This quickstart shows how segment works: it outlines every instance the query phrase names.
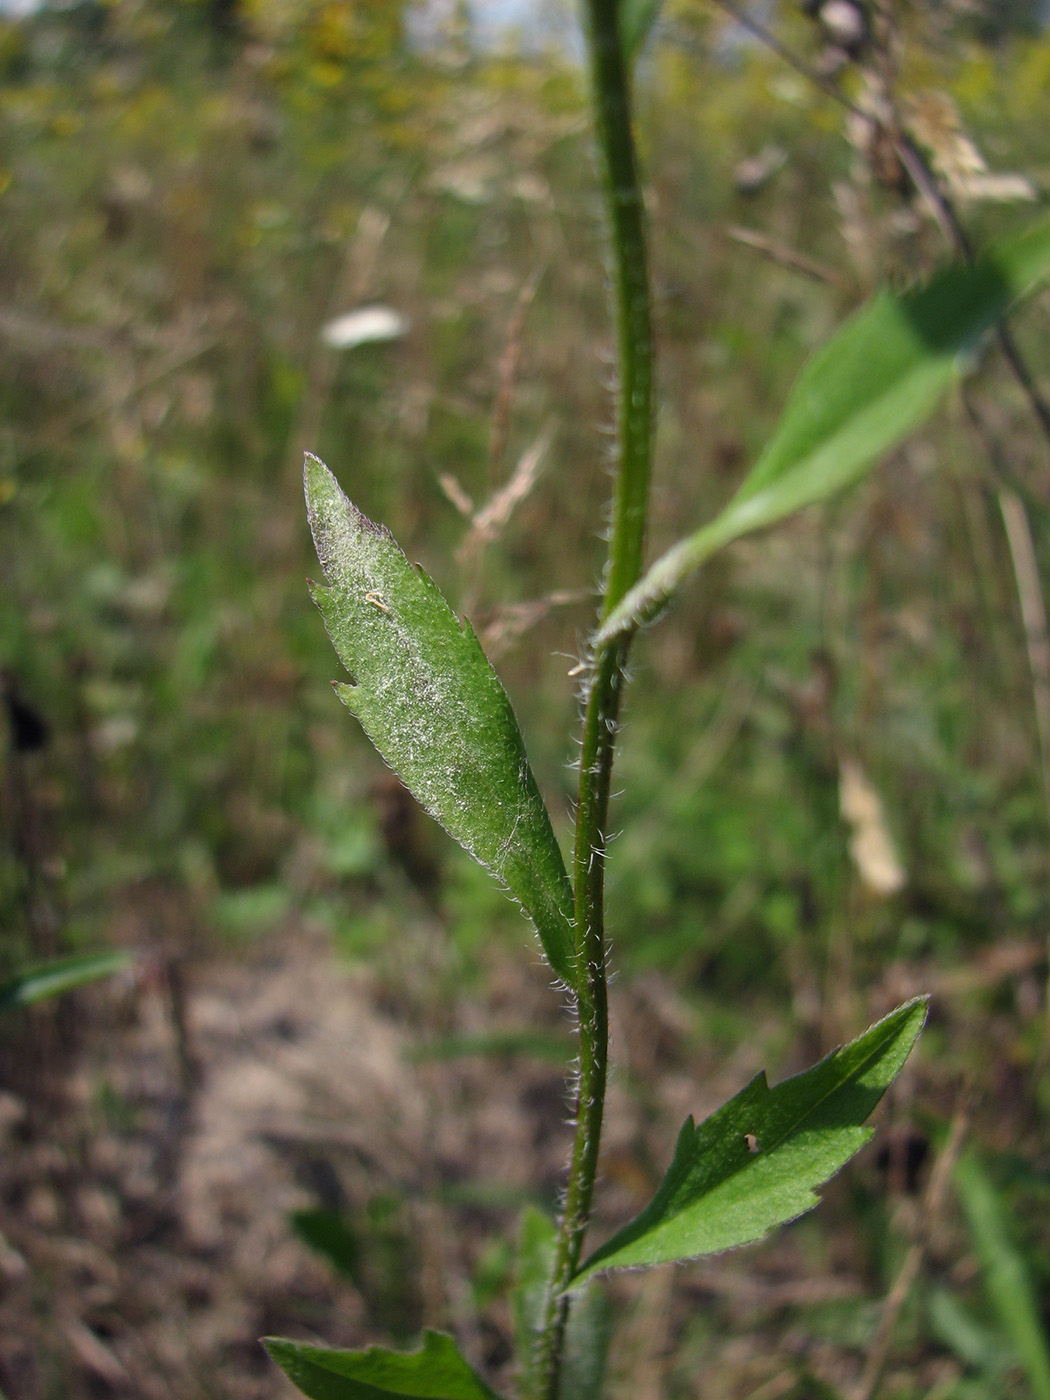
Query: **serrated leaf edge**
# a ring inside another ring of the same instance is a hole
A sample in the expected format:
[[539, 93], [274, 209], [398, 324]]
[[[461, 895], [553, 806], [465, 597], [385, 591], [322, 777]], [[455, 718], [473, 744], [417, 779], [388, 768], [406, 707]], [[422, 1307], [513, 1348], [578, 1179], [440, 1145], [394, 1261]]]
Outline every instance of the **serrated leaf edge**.
[[[762, 1085], [767, 1096], [793, 1081], [815, 1072], [861, 1040], [899, 1018], [899, 1025], [878, 1042], [870, 1054], [809, 1107], [805, 1114], [770, 1144], [762, 1144], [759, 1155], [766, 1157], [788, 1138], [833, 1095], [855, 1080], [876, 1061], [897, 1036], [901, 1034], [912, 1013], [921, 1006], [923, 1010], [898, 1068], [899, 1073], [925, 1025], [930, 998], [924, 995], [909, 999], [868, 1028], [852, 1041], [842, 1043], [809, 1068], [778, 1083], [770, 1090], [765, 1070], [760, 1071], [736, 1094], [698, 1124], [692, 1115], [688, 1116], [679, 1133], [671, 1162], [654, 1195], [638, 1214], [584, 1261], [564, 1291], [571, 1294], [595, 1277], [614, 1271], [635, 1271], [708, 1257], [759, 1242], [780, 1226], [799, 1218], [820, 1203], [817, 1188], [826, 1184], [873, 1136], [874, 1130], [863, 1123], [852, 1126], [866, 1134], [865, 1138], [841, 1165], [814, 1186], [805, 1187], [811, 1202], [796, 1214], [772, 1223], [750, 1240], [727, 1246], [725, 1250], [703, 1251], [697, 1254], [684, 1254], [677, 1259], [643, 1263], [595, 1265], [595, 1261], [616, 1242], [619, 1235], [625, 1232], [651, 1208], [674, 1176], [676, 1168], [691, 1151], [692, 1143], [705, 1124], [757, 1085]], [[748, 1168], [756, 1158], [745, 1158], [719, 1183], [719, 1187]], [[699, 1198], [666, 1219], [672, 1220], [703, 1198]]]

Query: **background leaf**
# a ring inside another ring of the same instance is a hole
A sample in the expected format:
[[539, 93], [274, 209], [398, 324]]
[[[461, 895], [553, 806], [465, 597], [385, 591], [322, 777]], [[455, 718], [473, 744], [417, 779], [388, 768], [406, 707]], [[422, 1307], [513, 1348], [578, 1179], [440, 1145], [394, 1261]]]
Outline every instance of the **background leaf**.
[[763, 1073], [697, 1128], [690, 1117], [682, 1128], [671, 1166], [652, 1202], [640, 1215], [589, 1258], [575, 1277], [578, 1282], [610, 1268], [643, 1267], [697, 1257], [756, 1241], [777, 1225], [792, 1220], [817, 1204], [815, 1189], [838, 1171], [872, 1135], [863, 1123], [900, 1070], [925, 1021], [927, 1002], [922, 998], [905, 1003], [850, 1044], [839, 1048], [811, 1069], [770, 1089]]
[[337, 1272], [357, 1282], [359, 1276], [360, 1242], [339, 1211], [321, 1207], [299, 1209], [291, 1213], [289, 1220], [293, 1230], [306, 1245], [324, 1257]]
[[654, 25], [661, 7], [662, 0], [620, 0], [619, 15], [620, 36], [625, 57], [629, 63], [637, 59]]
[[930, 413], [955, 376], [957, 361], [1014, 301], [1050, 270], [1050, 221], [1043, 220], [1020, 233], [993, 244], [973, 266], [950, 266], [925, 287], [899, 296], [880, 293], [812, 357], [795, 383], [772, 439], [732, 500], [716, 519], [674, 546], [655, 563], [610, 616], [599, 633], [599, 642], [654, 618], [688, 575], [718, 550], [746, 534], [781, 520], [804, 506], [824, 500], [854, 482]]
[[536, 1207], [530, 1207], [522, 1215], [519, 1232], [517, 1278], [512, 1300], [515, 1330], [516, 1352], [520, 1362], [522, 1376], [521, 1389], [523, 1394], [531, 1394], [534, 1388], [534, 1364], [537, 1345], [543, 1324], [546, 1289], [555, 1249], [556, 1229], [549, 1217]]
[[974, 1245], [982, 1266], [984, 1283], [1003, 1330], [1009, 1338], [1028, 1377], [1033, 1395], [1040, 1400], [1050, 1400], [1050, 1350], [1030, 1277], [1022, 1255], [1012, 1242], [1008, 1218], [1001, 1198], [976, 1155], [970, 1152], [960, 1160], [955, 1169], [955, 1183]]
[[424, 1333], [422, 1348], [412, 1353], [399, 1353], [379, 1348], [351, 1351], [312, 1346], [275, 1338], [264, 1338], [265, 1349], [302, 1393], [314, 1400], [382, 1400], [395, 1395], [400, 1400], [499, 1400], [495, 1393], [482, 1381], [460, 1355], [451, 1336], [429, 1330]]
[[58, 959], [32, 967], [0, 983], [0, 1012], [42, 1001], [65, 993], [87, 983], [109, 976], [127, 967], [131, 961], [130, 955], [122, 951]]
[[[543, 1322], [547, 1283], [552, 1269], [557, 1232], [550, 1218], [534, 1207], [523, 1214], [519, 1240], [518, 1278], [513, 1300], [517, 1351], [522, 1367], [522, 1394], [529, 1395], [534, 1390], [533, 1361]], [[604, 1289], [594, 1282], [576, 1299], [568, 1320], [562, 1364], [560, 1394], [564, 1400], [601, 1400], [612, 1327], [612, 1309]]]
[[933, 1334], [969, 1368], [996, 1382], [1001, 1389], [1004, 1374], [1016, 1366], [1017, 1358], [1016, 1353], [1002, 1334], [982, 1324], [956, 1296], [944, 1288], [937, 1288], [928, 1293], [927, 1312]]
[[388, 531], [372, 523], [347, 499], [325, 464], [308, 454], [305, 467], [306, 498], [313, 537], [329, 586], [311, 589], [336, 650], [353, 680], [335, 687], [344, 704], [356, 715], [379, 752], [421, 803], [472, 854], [511, 890], [534, 920], [551, 967], [568, 986], [574, 984], [571, 886], [507, 696], [468, 622], [462, 624], [425, 572], [411, 565]]

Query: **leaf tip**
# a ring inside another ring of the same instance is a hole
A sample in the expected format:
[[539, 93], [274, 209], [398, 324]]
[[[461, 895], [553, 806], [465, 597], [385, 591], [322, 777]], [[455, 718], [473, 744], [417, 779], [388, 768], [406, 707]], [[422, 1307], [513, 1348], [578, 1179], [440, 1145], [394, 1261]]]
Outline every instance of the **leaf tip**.
[[287, 1369], [285, 1364], [290, 1358], [292, 1347], [287, 1339], [274, 1336], [266, 1336], [259, 1339], [259, 1343], [275, 1363], [283, 1369]]
[[893, 1021], [899, 1023], [902, 1027], [909, 1022], [914, 1023], [913, 1042], [921, 1032], [928, 1017], [932, 998], [930, 993], [922, 993], [902, 1003], [883, 1018], [883, 1022]]
[[912, 999], [910, 1003], [905, 1003], [905, 1007], [909, 1007], [916, 1013], [913, 1041], [917, 1039], [924, 1028], [928, 1018], [932, 1002], [932, 994], [924, 993]]
[[324, 485], [334, 484], [334, 476], [322, 459], [309, 452], [305, 452], [303, 473], [304, 485], [304, 490], [308, 503]]

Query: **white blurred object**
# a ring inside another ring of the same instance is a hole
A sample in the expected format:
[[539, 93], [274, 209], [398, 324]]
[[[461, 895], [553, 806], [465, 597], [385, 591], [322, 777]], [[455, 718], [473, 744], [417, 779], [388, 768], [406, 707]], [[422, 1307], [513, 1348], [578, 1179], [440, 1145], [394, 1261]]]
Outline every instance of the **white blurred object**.
[[844, 755], [840, 763], [840, 806], [843, 817], [851, 829], [850, 853], [864, 883], [876, 894], [885, 897], [895, 894], [904, 886], [906, 877], [887, 826], [881, 799], [861, 767], [854, 759]]
[[819, 9], [819, 19], [831, 39], [843, 47], [849, 49], [860, 45], [866, 36], [867, 26], [865, 16], [861, 8], [850, 0], [827, 0]]
[[363, 344], [395, 340], [404, 335], [408, 328], [407, 320], [390, 307], [377, 305], [360, 308], [329, 321], [321, 330], [321, 339], [329, 346], [336, 349], [351, 349]]

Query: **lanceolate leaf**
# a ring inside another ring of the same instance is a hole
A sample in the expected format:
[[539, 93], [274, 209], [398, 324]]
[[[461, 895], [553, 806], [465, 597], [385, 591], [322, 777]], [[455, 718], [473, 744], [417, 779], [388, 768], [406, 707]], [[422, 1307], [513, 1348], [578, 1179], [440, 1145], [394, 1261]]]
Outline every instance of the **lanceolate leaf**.
[[123, 970], [131, 961], [130, 955], [124, 952], [110, 952], [58, 959], [34, 966], [0, 983], [0, 1011], [28, 1005], [64, 994], [80, 986]]
[[302, 1393], [312, 1400], [439, 1400], [499, 1400], [495, 1393], [482, 1381], [460, 1355], [451, 1336], [429, 1330], [424, 1333], [422, 1349], [411, 1353], [400, 1353], [378, 1348], [356, 1351], [323, 1348], [269, 1337], [263, 1343], [270, 1355]]
[[671, 1167], [648, 1208], [584, 1262], [571, 1287], [608, 1268], [643, 1267], [693, 1258], [754, 1242], [782, 1223], [792, 1220], [817, 1204], [815, 1189], [836, 1173], [872, 1135], [863, 1123], [900, 1070], [925, 1021], [927, 1002], [922, 998], [905, 1003], [850, 1044], [839, 1048], [811, 1069], [770, 1089], [763, 1073], [697, 1128], [690, 1117], [682, 1128]]
[[663, 555], [607, 619], [597, 638], [601, 642], [653, 619], [673, 595], [684, 579], [718, 550], [746, 534], [779, 521], [804, 506], [824, 500], [859, 479], [876, 460], [928, 416], [956, 374], [957, 361], [1008, 308], [1050, 270], [1050, 221], [1044, 220], [1018, 234], [994, 243], [973, 266], [950, 266], [923, 288], [898, 296], [881, 293], [845, 325], [807, 364], [794, 386], [773, 437], [733, 499], [718, 517]]
[[335, 687], [341, 700], [358, 718], [377, 749], [423, 806], [516, 896], [535, 923], [552, 969], [570, 987], [574, 981], [571, 889], [543, 800], [539, 794], [510, 702], [469, 623], [461, 623], [426, 573], [410, 563], [387, 530], [372, 523], [346, 498], [326, 465], [308, 454], [305, 466], [305, 489], [311, 529], [328, 584], [310, 588], [336, 650], [353, 679]]

